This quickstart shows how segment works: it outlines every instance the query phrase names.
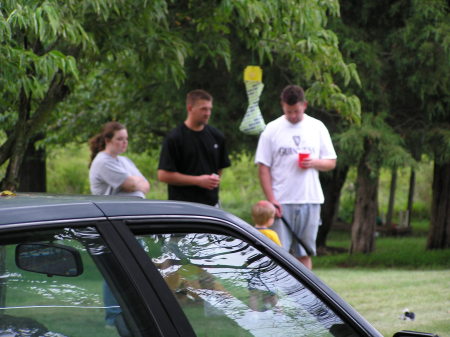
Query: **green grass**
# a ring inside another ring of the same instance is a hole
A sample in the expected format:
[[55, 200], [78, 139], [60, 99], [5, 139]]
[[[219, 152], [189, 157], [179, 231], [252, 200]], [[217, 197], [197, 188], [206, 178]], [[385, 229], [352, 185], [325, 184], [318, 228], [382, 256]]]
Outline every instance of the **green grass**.
[[88, 169], [90, 159], [87, 144], [85, 147], [73, 144], [62, 148], [57, 148], [50, 151], [47, 160], [47, 190], [49, 193], [64, 194], [89, 194], [89, 167]]
[[[338, 268], [316, 268], [314, 272], [371, 323], [385, 336], [392, 336], [396, 332], [402, 330], [410, 330], [436, 333], [441, 337], [450, 336], [450, 270], [400, 270], [396, 269]], [[415, 313], [416, 317], [414, 321], [407, 321], [399, 319], [405, 308]]]
[[342, 253], [316, 257], [314, 259], [314, 266], [317, 268], [332, 268], [336, 267], [349, 268], [354, 268], [358, 267], [367, 268], [388, 268], [429, 270], [450, 269], [450, 250], [426, 250], [426, 233], [427, 229], [424, 221], [412, 222], [413, 231], [413, 235], [397, 237], [381, 236], [376, 237], [375, 250], [372, 254], [348, 254], [351, 242], [350, 231], [331, 231], [328, 237], [327, 244], [330, 247], [337, 247], [345, 250]]
[[[376, 241], [376, 251], [370, 254], [352, 254], [344, 253], [313, 257], [314, 272], [327, 284], [349, 303], [385, 336], [392, 336], [396, 331], [405, 330], [411, 330], [437, 333], [441, 337], [450, 335], [450, 250], [440, 250], [430, 251], [426, 250], [426, 236], [429, 222], [421, 220], [412, 222], [413, 231], [411, 236], [399, 237], [377, 236]], [[350, 246], [350, 231], [332, 231], [329, 236], [328, 245], [348, 250]], [[398, 319], [406, 307], [415, 313], [416, 317], [415, 321], [406, 321]]]

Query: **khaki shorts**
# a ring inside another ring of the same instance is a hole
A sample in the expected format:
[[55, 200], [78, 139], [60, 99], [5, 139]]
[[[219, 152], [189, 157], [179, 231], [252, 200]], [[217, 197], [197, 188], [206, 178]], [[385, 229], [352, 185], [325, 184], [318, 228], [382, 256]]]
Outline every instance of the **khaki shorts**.
[[[321, 204], [282, 204], [282, 213], [285, 220], [287, 221], [291, 228], [301, 240], [307, 246], [314, 256], [316, 255], [316, 239], [319, 225], [321, 224], [320, 212], [321, 208]], [[291, 232], [286, 226], [281, 219], [276, 219], [271, 229], [275, 230], [278, 234], [283, 248], [287, 250], [296, 257], [308, 256], [306, 251]]]

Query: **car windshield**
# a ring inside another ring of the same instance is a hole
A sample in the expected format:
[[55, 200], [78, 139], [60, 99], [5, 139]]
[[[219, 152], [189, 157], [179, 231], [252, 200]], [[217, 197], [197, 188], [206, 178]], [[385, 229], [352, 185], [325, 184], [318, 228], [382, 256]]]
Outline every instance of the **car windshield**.
[[161, 234], [140, 235], [138, 239], [177, 299], [189, 320], [197, 336], [213, 336], [217, 337], [232, 336], [353, 336], [359, 335], [330, 309], [326, 304], [282, 267], [260, 251], [245, 241], [231, 236], [208, 233], [169, 233]]

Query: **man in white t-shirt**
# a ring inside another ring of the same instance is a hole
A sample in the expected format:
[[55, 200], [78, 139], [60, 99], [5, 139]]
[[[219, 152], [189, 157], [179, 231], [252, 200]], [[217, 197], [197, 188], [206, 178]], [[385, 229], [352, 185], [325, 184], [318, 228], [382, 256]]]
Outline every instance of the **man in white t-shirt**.
[[[259, 167], [259, 177], [263, 191], [268, 201], [274, 204], [277, 210], [277, 216], [285, 218], [287, 225], [278, 218], [272, 228], [278, 233], [283, 247], [296, 256], [307, 268], [312, 269], [312, 260], [306, 251], [316, 254], [316, 240], [318, 228], [321, 222], [320, 217], [320, 206], [325, 201], [319, 179], [319, 171], [328, 171], [334, 169], [336, 164], [336, 154], [328, 130], [322, 122], [306, 114], [307, 102], [302, 88], [295, 85], [289, 85], [281, 92], [281, 106], [284, 114], [268, 124], [260, 137], [256, 153], [255, 161]], [[299, 153], [307, 153], [309, 157], [299, 160]], [[307, 250], [298, 242], [297, 237], [307, 246]]]

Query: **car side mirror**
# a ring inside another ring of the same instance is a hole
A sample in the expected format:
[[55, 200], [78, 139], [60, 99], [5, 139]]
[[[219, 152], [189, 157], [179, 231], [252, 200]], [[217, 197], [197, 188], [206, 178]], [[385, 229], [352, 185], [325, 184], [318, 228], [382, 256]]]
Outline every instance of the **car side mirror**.
[[411, 331], [404, 330], [394, 334], [393, 337], [440, 337], [437, 335], [432, 333], [428, 333]]
[[80, 254], [75, 248], [58, 244], [46, 243], [32, 243], [30, 244], [20, 244], [16, 246], [15, 257], [16, 265], [21, 269], [32, 272], [45, 274], [49, 276], [57, 276], [74, 277], [83, 273], [83, 267]]

